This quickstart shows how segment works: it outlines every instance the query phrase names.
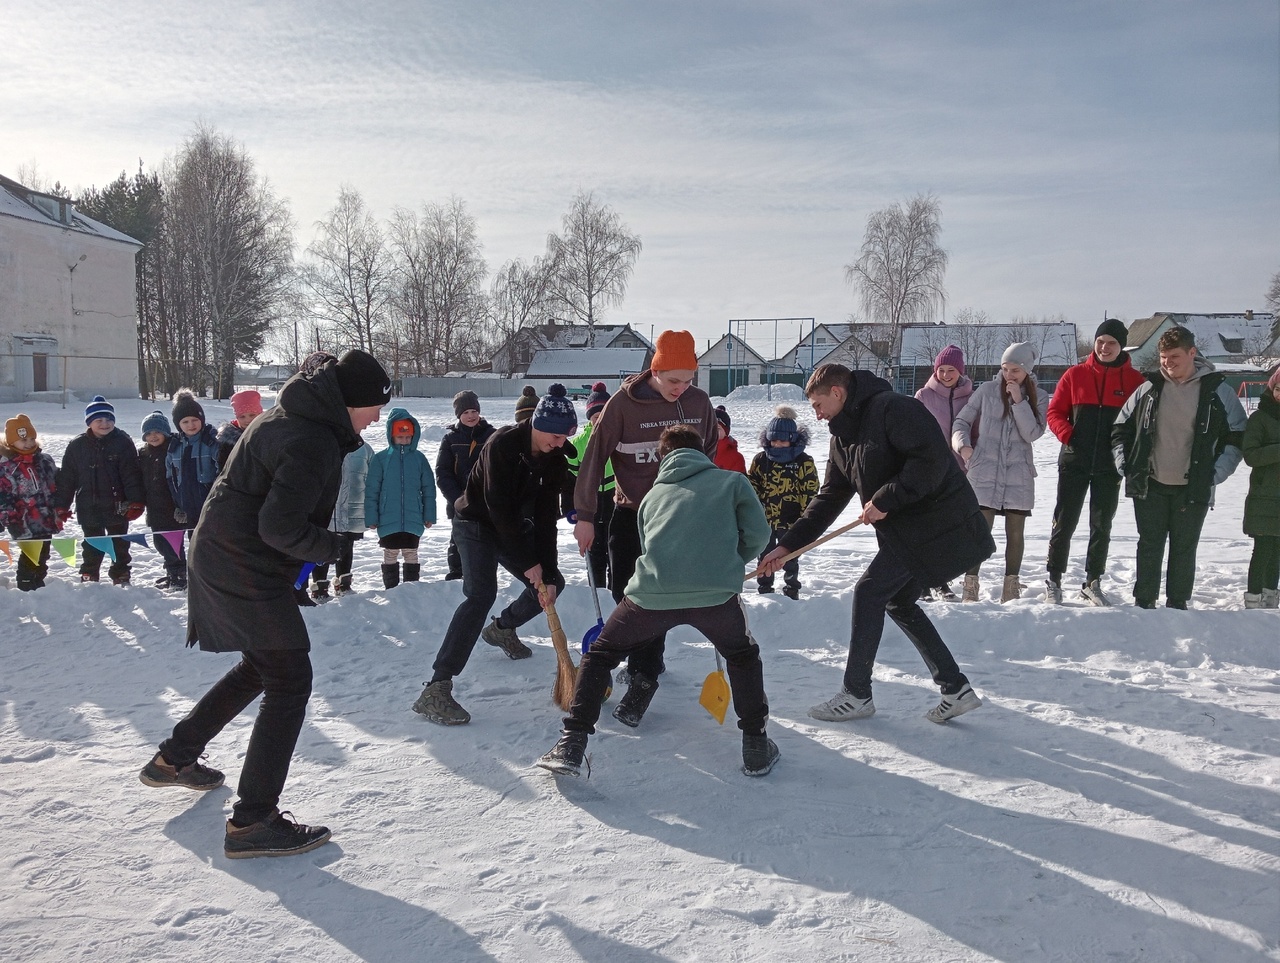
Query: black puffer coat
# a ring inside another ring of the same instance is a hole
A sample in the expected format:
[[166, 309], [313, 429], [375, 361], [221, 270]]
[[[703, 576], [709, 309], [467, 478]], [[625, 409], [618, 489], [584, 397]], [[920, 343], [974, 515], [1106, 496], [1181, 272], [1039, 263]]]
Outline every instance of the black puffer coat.
[[323, 564], [337, 559], [341, 538], [326, 528], [338, 494], [343, 457], [360, 446], [339, 388], [332, 358], [313, 371], [296, 374], [280, 392], [277, 405], [255, 419], [245, 431], [207, 497], [189, 549], [189, 642], [207, 651], [231, 651], [311, 648], [309, 638], [292, 589], [299, 574], [300, 560]]
[[178, 525], [174, 516], [176, 507], [169, 488], [166, 471], [166, 462], [168, 447], [167, 443], [156, 447], [146, 444], [138, 448], [138, 459], [144, 482], [146, 511], [145, 520], [148, 527], [154, 532], [188, 529], [194, 526], [194, 519], [185, 525]]
[[447, 517], [454, 518], [454, 503], [464, 493], [471, 471], [479, 460], [481, 449], [497, 429], [481, 418], [475, 427], [469, 428], [458, 422], [444, 435], [438, 450], [435, 469], [435, 484], [444, 498]]
[[126, 521], [122, 508], [131, 503], [145, 503], [145, 493], [136, 450], [131, 437], [118, 427], [101, 439], [88, 430], [74, 438], [68, 444], [56, 477], [55, 507], [69, 508], [74, 497], [76, 515], [81, 525], [95, 526], [116, 525]]
[[887, 514], [875, 527], [879, 546], [899, 558], [923, 586], [941, 585], [994, 554], [995, 545], [972, 488], [952, 456], [932, 414], [920, 401], [894, 392], [888, 382], [865, 371], [853, 371], [848, 399], [840, 413], [828, 423], [831, 435], [829, 460], [822, 489], [779, 543], [789, 551], [807, 544], [829, 527], [856, 494]]
[[1280, 536], [1280, 404], [1269, 390], [1260, 399], [1258, 407], [1248, 418], [1242, 441], [1244, 461], [1252, 468], [1245, 504], [1243, 531], [1250, 536]]

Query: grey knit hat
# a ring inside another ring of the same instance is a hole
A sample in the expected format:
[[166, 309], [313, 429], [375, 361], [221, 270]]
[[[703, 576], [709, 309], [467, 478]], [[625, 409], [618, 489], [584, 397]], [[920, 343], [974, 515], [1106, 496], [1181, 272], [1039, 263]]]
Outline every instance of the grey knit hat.
[[1034, 345], [1029, 342], [1016, 342], [1007, 347], [1001, 358], [1001, 363], [1014, 364], [1029, 372], [1033, 369], [1038, 356], [1038, 352]]
[[480, 405], [479, 399], [476, 393], [470, 390], [464, 390], [457, 393], [453, 399], [453, 406], [455, 417], [459, 417], [468, 410], [480, 411]]

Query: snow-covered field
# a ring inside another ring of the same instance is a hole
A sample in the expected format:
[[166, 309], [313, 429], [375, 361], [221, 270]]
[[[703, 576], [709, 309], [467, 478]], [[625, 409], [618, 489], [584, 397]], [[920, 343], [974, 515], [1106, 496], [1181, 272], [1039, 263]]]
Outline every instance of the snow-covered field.
[[[560, 714], [549, 700], [556, 662], [541, 619], [522, 631], [536, 657], [515, 663], [481, 643], [455, 691], [475, 720], [461, 728], [436, 727], [410, 711], [461, 589], [442, 580], [447, 522], [427, 532], [422, 583], [382, 591], [375, 540], [357, 542], [356, 595], [307, 611], [316, 671], [314, 695], [282, 803], [304, 821], [332, 826], [333, 842], [305, 856], [228, 862], [220, 844], [253, 713], [235, 721], [210, 748], [210, 763], [227, 771], [230, 786], [207, 794], [143, 788], [136, 774], [177, 719], [235, 660], [184, 649], [184, 599], [150, 587], [163, 570], [153, 550], [135, 551], [134, 586], [82, 585], [56, 556], [48, 589], [29, 594], [0, 588], [8, 628], [0, 637], [0, 793], [7, 821], [0, 848], [0, 960], [187, 960], [548, 961], [1071, 960], [1230, 961], [1280, 957], [1280, 614], [1241, 607], [1250, 540], [1240, 533], [1247, 467], [1222, 486], [1202, 539], [1193, 611], [1139, 610], [1130, 605], [1135, 534], [1130, 503], [1121, 501], [1109, 585], [1126, 603], [1109, 610], [1044, 604], [1041, 577], [1055, 482], [1056, 445], [1048, 435], [1038, 446], [1039, 504], [1029, 526], [1024, 600], [998, 605], [999, 561], [987, 562], [981, 604], [936, 604], [931, 612], [987, 705], [942, 728], [922, 718], [938, 696], [914, 650], [890, 623], [876, 672], [878, 715], [857, 725], [814, 723], [805, 710], [838, 690], [846, 652], [852, 583], [874, 549], [869, 533], [842, 535], [802, 560], [803, 600], [745, 595], [753, 631], [763, 649], [774, 736], [784, 757], [767, 779], [741, 777], [738, 730], [717, 724], [696, 702], [713, 654], [691, 629], [672, 632], [660, 694], [637, 731], [605, 718], [591, 745], [592, 777], [558, 780], [531, 765], [556, 739]], [[566, 525], [560, 539], [570, 586], [558, 608], [570, 636], [581, 635], [596, 619]], [[80, 406], [24, 405], [55, 458], [83, 425]], [[755, 388], [727, 402], [748, 461], [771, 407]], [[404, 400], [422, 422], [429, 457], [452, 417], [447, 400]], [[119, 425], [134, 436], [151, 403], [118, 401]], [[813, 455], [825, 463], [826, 428], [814, 427]], [[215, 425], [232, 416], [226, 404], [205, 403]], [[506, 402], [485, 412], [497, 424], [510, 420]], [[386, 443], [381, 422], [366, 434], [377, 449]]]

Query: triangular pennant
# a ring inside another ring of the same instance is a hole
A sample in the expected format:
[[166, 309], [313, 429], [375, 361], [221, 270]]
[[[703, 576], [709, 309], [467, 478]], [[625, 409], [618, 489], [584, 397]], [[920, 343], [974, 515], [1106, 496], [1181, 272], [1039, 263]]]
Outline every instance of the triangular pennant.
[[111, 559], [112, 563], [116, 563], [117, 559], [116, 550], [113, 537], [96, 536], [94, 537], [85, 537], [84, 541]]
[[38, 566], [40, 562], [40, 557], [44, 540], [19, 540], [19, 547], [23, 555], [31, 562], [33, 566]]
[[53, 550], [57, 552], [62, 559], [70, 565], [75, 566], [75, 551], [76, 539], [73, 537], [64, 537], [51, 539]]
[[116, 537], [134, 544], [137, 544], [145, 548], [149, 547], [145, 535], [138, 533], [130, 533]]
[[0, 540], [0, 549], [12, 565], [13, 560], [10, 548], [9, 540]]
[[183, 542], [185, 535], [185, 531], [179, 530], [180, 531], [161, 532], [157, 534], [164, 538], [176, 554], [181, 554], [183, 547]]

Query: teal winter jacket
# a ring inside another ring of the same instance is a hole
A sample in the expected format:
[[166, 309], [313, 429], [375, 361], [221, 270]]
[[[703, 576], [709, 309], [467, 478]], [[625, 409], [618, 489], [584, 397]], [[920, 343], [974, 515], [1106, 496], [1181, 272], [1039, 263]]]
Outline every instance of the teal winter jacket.
[[[422, 536], [427, 523], [434, 524], [436, 520], [435, 481], [429, 461], [417, 448], [422, 434], [420, 424], [406, 409], [396, 407], [386, 415], [388, 447], [376, 453], [369, 461], [364, 500], [365, 526], [376, 528], [380, 538], [400, 531]], [[397, 446], [391, 439], [392, 425], [399, 420], [410, 420], [415, 428], [410, 444]]]
[[654, 485], [641, 502], [638, 518], [642, 553], [624, 593], [643, 609], [660, 610], [707, 607], [722, 604], [741, 592], [745, 566], [752, 563], [770, 540], [771, 530], [764, 511], [747, 477], [742, 473], [720, 469], [699, 449], [675, 449], [662, 459]]

